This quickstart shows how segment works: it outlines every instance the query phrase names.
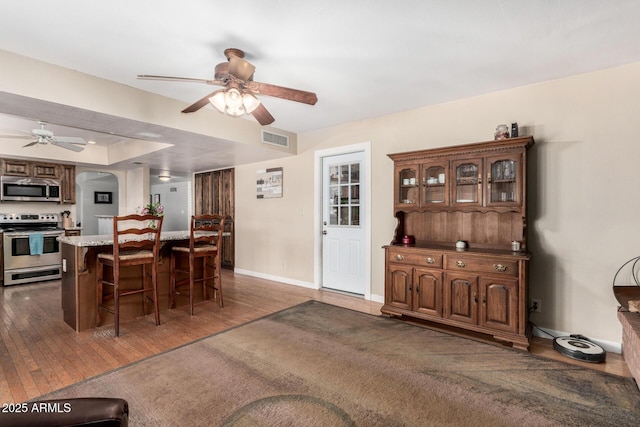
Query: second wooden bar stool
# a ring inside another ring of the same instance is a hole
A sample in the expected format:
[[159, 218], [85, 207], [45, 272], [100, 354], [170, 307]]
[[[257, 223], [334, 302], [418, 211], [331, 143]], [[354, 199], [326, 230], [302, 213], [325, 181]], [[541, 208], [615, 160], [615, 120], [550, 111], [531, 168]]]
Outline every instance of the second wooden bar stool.
[[[100, 311], [104, 310], [114, 314], [115, 330], [115, 336], [119, 336], [120, 298], [127, 295], [142, 294], [143, 309], [146, 315], [146, 299], [151, 300], [154, 305], [155, 319], [156, 325], [160, 325], [158, 288], [157, 281], [157, 266], [159, 259], [160, 239], [163, 217], [133, 214], [125, 216], [117, 216], [113, 218], [113, 253], [100, 253], [97, 257], [97, 272], [96, 276], [97, 294], [96, 325], [100, 325]], [[142, 265], [141, 287], [133, 289], [121, 289], [121, 267], [135, 266]], [[112, 281], [104, 279], [104, 266], [110, 267], [112, 271]], [[112, 287], [113, 291], [103, 295], [103, 289], [104, 285]], [[113, 299], [113, 308], [106, 306], [104, 302]], [[148, 297], [149, 291], [154, 296]]]
[[[221, 264], [221, 254], [222, 236], [224, 228], [225, 217], [220, 215], [206, 215], [191, 216], [189, 246], [176, 246], [172, 248], [170, 274], [170, 295], [169, 308], [175, 308], [175, 296], [180, 293], [180, 288], [188, 285], [189, 293], [190, 314], [194, 315], [194, 282], [202, 282], [203, 299], [207, 299], [208, 294], [207, 289], [212, 287], [214, 300], [218, 302], [219, 306], [223, 307], [221, 276], [220, 272]], [[196, 278], [196, 259], [202, 259], [202, 274]], [[177, 274], [188, 276], [177, 280]]]

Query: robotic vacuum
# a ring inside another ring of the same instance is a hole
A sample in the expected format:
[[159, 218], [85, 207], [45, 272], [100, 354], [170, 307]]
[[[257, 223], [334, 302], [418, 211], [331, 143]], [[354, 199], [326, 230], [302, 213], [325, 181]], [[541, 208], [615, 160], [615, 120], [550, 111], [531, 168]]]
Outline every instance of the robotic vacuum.
[[604, 349], [586, 339], [586, 337], [579, 335], [571, 335], [567, 337], [558, 337], [553, 340], [554, 349], [566, 356], [570, 358], [586, 362], [595, 363], [600, 363], [605, 361], [606, 357], [606, 353]]

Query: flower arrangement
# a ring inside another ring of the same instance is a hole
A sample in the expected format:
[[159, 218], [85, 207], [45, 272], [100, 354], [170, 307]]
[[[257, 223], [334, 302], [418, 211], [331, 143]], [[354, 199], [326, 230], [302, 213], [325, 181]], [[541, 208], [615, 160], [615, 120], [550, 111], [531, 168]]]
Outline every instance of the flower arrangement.
[[[142, 208], [139, 213], [142, 215], [164, 216], [164, 206], [158, 202], [156, 203], [149, 203]], [[151, 228], [156, 228], [156, 220], [150, 220], [148, 226]]]
[[164, 206], [162, 205], [158, 202], [159, 203], [150, 203], [144, 206], [141, 211], [140, 214], [145, 215], [164, 216]]

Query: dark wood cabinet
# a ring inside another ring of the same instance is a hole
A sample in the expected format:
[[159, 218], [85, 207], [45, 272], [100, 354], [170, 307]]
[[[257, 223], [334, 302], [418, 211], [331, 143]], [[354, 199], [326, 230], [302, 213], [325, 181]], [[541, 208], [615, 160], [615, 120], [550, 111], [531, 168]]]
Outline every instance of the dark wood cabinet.
[[[528, 297], [527, 274], [530, 255], [526, 250], [526, 152], [534, 142], [531, 136], [389, 155], [394, 162], [394, 214], [397, 224], [391, 244], [385, 247], [386, 257], [385, 302], [381, 311], [389, 315], [414, 317], [491, 336], [521, 349], [527, 349], [531, 335], [531, 328], [528, 321]], [[413, 237], [416, 244], [402, 245], [404, 235]], [[461, 249], [456, 247], [456, 241], [464, 241], [468, 247]], [[512, 241], [517, 241], [521, 249], [513, 250]]]
[[2, 159], [1, 163], [2, 175], [29, 177], [30, 177], [32, 173], [32, 166], [31, 162], [26, 161], [22, 160], [10, 159]]
[[74, 165], [61, 165], [61, 203], [66, 204], [76, 204], [76, 174]]
[[36, 177], [43, 178], [60, 179], [60, 171], [61, 165], [53, 163], [46, 163], [34, 162], [32, 165], [33, 176]]
[[218, 214], [226, 216], [225, 225], [225, 234], [222, 244], [222, 258], [221, 260], [223, 267], [233, 269], [235, 261], [234, 216], [235, 203], [234, 190], [234, 169], [221, 170], [199, 173], [195, 174], [194, 181], [194, 196], [195, 214]]

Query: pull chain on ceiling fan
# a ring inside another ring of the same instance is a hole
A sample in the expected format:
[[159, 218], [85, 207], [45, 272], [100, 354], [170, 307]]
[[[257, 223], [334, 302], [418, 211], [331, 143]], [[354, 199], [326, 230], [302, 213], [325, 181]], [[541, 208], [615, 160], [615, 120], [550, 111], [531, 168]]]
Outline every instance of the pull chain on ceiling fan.
[[210, 103], [220, 112], [236, 117], [251, 113], [262, 126], [275, 122], [273, 117], [255, 95], [265, 95], [307, 104], [313, 105], [318, 101], [315, 93], [253, 81], [255, 66], [243, 59], [245, 54], [241, 49], [229, 48], [224, 51], [228, 61], [216, 65], [214, 73], [214, 80], [154, 75], [137, 75], [139, 79], [159, 80], [202, 83], [225, 87], [209, 94], [183, 110], [183, 114], [197, 111]]
[[33, 139], [33, 141], [23, 146], [24, 147], [30, 147], [39, 144], [50, 144], [76, 152], [84, 151], [84, 147], [80, 147], [79, 145], [86, 145], [87, 143], [82, 137], [71, 137], [55, 136], [52, 131], [45, 129], [46, 122], [39, 121], [40, 128], [31, 130], [27, 135], [0, 135], [0, 138], [23, 139]]

